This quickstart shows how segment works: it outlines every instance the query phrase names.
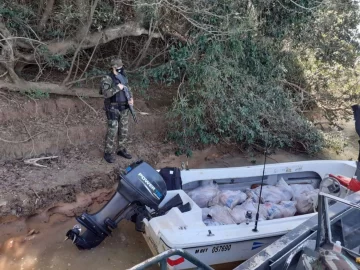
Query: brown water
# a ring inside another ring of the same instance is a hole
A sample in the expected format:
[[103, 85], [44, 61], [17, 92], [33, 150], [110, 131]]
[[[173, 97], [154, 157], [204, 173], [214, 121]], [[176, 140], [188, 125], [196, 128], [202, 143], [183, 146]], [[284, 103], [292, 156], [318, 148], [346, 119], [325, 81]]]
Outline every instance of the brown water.
[[[89, 251], [80, 251], [69, 241], [63, 242], [66, 231], [76, 223], [75, 219], [54, 215], [46, 222], [40, 220], [22, 220], [1, 225], [0, 248], [0, 270], [10, 270], [14, 269], [21, 270], [62, 269], [71, 270], [126, 269], [152, 256], [141, 234], [135, 231], [134, 224], [126, 221], [121, 223], [113, 236], [107, 239], [98, 247]], [[243, 154], [227, 154], [221, 149], [213, 147], [202, 151], [197, 151], [189, 161], [189, 168], [227, 167], [257, 164], [262, 164], [264, 156], [251, 156]], [[311, 158], [307, 156], [279, 151], [268, 158], [268, 163], [296, 161], [312, 159], [355, 159], [358, 152], [356, 139], [357, 137], [353, 131], [353, 123], [348, 123], [345, 127], [345, 132], [350, 138], [348, 146], [340, 156], [327, 151], [315, 158]], [[166, 166], [180, 166], [181, 162], [187, 160], [183, 157], [169, 156], [157, 165], [158, 169]], [[224, 265], [216, 266], [215, 269], [232, 269], [239, 263], [232, 263]], [[39, 233], [27, 236], [28, 229], [36, 229]], [[154, 265], [153, 269], [158, 269]]]
[[6, 242], [3, 248], [3, 252], [0, 256], [0, 269], [44, 269], [60, 269], [75, 269], [79, 270], [88, 269], [126, 269], [150, 257], [151, 254], [146, 245], [141, 234], [134, 231], [133, 223], [123, 222], [114, 233], [113, 237], [108, 238], [98, 248], [88, 251], [80, 251], [69, 241], [64, 242], [64, 236], [67, 230], [75, 224], [74, 220], [63, 221], [59, 220], [54, 222], [51, 227], [43, 228], [40, 233], [32, 236], [12, 238]]

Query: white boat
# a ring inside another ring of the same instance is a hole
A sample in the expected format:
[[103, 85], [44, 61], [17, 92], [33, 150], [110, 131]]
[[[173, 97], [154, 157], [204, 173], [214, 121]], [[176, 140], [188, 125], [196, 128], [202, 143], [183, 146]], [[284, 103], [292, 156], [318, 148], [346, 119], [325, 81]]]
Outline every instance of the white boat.
[[[200, 186], [215, 182], [220, 189], [243, 190], [254, 184], [260, 184], [263, 173], [263, 165], [251, 166], [227, 168], [181, 170], [183, 189], [168, 191], [162, 205], [177, 194], [181, 196], [184, 203], [190, 202], [191, 210], [183, 213], [177, 207], [173, 208], [164, 215], [148, 220], [144, 218], [145, 230], [144, 237], [154, 256], [170, 249], [181, 248], [208, 265], [212, 265], [245, 260], [257, 253], [316, 214], [312, 213], [273, 220], [260, 220], [258, 224], [258, 232], [253, 232], [255, 222], [216, 226], [206, 226], [202, 218], [202, 210], [186, 193]], [[315, 188], [319, 188], [320, 184], [329, 174], [354, 177], [356, 169], [356, 161], [349, 161], [317, 160], [313, 161], [294, 162], [266, 165], [265, 171], [264, 184], [273, 185], [282, 177], [288, 184], [311, 184]], [[168, 269], [185, 269], [194, 268], [193, 264], [178, 256], [168, 258]], [[345, 186], [341, 186], [337, 196], [344, 197], [350, 192]]]
[[320, 192], [319, 195], [319, 214], [311, 218], [258, 253], [234, 269], [235, 270], [283, 270], [306, 269], [341, 269], [352, 270], [359, 269], [357, 260], [360, 256], [360, 237], [359, 233], [360, 229], [360, 192], [353, 193], [344, 199]]

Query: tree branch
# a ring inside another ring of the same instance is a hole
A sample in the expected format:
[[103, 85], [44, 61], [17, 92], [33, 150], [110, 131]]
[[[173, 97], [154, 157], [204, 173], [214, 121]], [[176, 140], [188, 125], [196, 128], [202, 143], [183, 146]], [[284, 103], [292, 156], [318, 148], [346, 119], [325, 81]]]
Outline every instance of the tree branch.
[[[106, 29], [105, 30], [90, 34], [86, 36], [82, 45], [81, 44], [81, 49], [86, 49], [91, 48], [99, 44], [99, 45], [107, 43], [111, 41], [122, 37], [131, 36], [139, 36], [145, 34], [149, 34], [148, 30], [142, 27], [136, 22], [127, 22], [127, 23]], [[76, 39], [71, 39], [60, 42], [49, 43], [48, 46], [49, 51], [53, 54], [61, 55], [65, 55], [71, 51], [75, 51], [78, 46], [79, 42], [76, 41]], [[162, 36], [158, 33], [152, 33], [152, 38], [161, 38]]]
[[[150, 34], [148, 39], [144, 47], [141, 51], [138, 56], [134, 61], [135, 63], [136, 61], [135, 68], [138, 68], [141, 62], [144, 58], [149, 47], [151, 43], [152, 38], [151, 33], [153, 28], [152, 27], [153, 23], [153, 19], [151, 19], [149, 30], [149, 34]], [[157, 22], [156, 21], [154, 28], [156, 28], [157, 24]]]
[[285, 80], [278, 80], [281, 82], [288, 85], [293, 87], [299, 90], [304, 93], [305, 93], [310, 96], [312, 95], [306, 91], [306, 90], [299, 86], [293, 83], [289, 82]]
[[99, 0], [94, 0], [94, 3], [92, 4], [90, 12], [89, 17], [86, 24], [86, 29], [82, 29], [83, 33], [80, 34], [84, 36], [83, 37], [81, 41], [74, 54], [73, 58], [67, 77], [63, 80], [62, 85], [65, 85], [69, 80], [71, 76], [72, 71], [77, 55], [81, 49], [82, 44], [83, 44], [88, 33], [91, 25], [94, 13], [98, 4]]
[[49, 17], [52, 12], [55, 0], [48, 0], [46, 4], [46, 7], [42, 17], [39, 24], [39, 27], [40, 33], [45, 27]]
[[[50, 54], [55, 55], [65, 55], [71, 52], [74, 52], [78, 50], [93, 48], [93, 47], [101, 45], [122, 37], [136, 36], [145, 35], [149, 35], [149, 31], [141, 26], [138, 22], [128, 22], [117, 26], [111, 27], [102, 31], [97, 32], [86, 35], [83, 40], [79, 42], [77, 38], [73, 38], [62, 41], [54, 41], [42, 42], [22, 37], [3, 37], [0, 41], [2, 40], [9, 41], [15, 39], [23, 39], [32, 41], [37, 42], [41, 44], [47, 48]], [[21, 58], [26, 59], [27, 62], [35, 62], [36, 54], [32, 53], [27, 55], [23, 54], [18, 54]], [[151, 38], [163, 38], [160, 33], [151, 33]]]
[[0, 81], [0, 89], [6, 89], [10, 91], [21, 92], [25, 92], [34, 89], [39, 90], [45, 93], [58, 95], [73, 96], [77, 96], [90, 97], [97, 98], [102, 97], [96, 89], [86, 88], [67, 88], [56, 84], [41, 82], [42, 83], [34, 82], [26, 82], [22, 81], [17, 83], [9, 83]]
[[[78, 80], [81, 80], [84, 75], [86, 72], [91, 62], [97, 48], [99, 43], [99, 40], [98, 42], [94, 49], [93, 50], [93, 51], [90, 57], [86, 66]], [[74, 78], [75, 80], [75, 77]]]
[[94, 0], [93, 4], [92, 2], [90, 9], [87, 3], [86, 5], [86, 1], [81, 0], [77, 0], [77, 5], [79, 9], [81, 16], [84, 17], [85, 23], [80, 27], [79, 28], [76, 35], [76, 39], [79, 41], [84, 39], [88, 33], [91, 25], [92, 23], [93, 16], [97, 6], [98, 2], [98, 0]]
[[17, 82], [21, 80], [14, 70], [15, 62], [15, 57], [13, 45], [13, 41], [11, 38], [11, 34], [10, 32], [5, 25], [2, 20], [2, 18], [0, 15], [0, 37], [5, 40], [7, 46], [3, 45], [2, 47], [0, 60], [0, 64], [1, 64], [5, 67], [8, 72], [10, 77], [13, 81], [13, 82]]
[[69, 86], [74, 84], [77, 83], [88, 80], [98, 78], [103, 77], [103, 75], [96, 75], [98, 76], [93, 76], [80, 79], [79, 79], [66, 83], [66, 86]]

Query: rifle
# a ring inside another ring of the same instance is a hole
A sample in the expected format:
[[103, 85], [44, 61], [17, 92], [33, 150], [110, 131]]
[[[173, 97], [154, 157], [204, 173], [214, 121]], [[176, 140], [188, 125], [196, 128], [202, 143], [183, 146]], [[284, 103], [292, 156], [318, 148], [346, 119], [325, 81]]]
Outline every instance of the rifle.
[[129, 90], [127, 86], [127, 78], [122, 75], [123, 74], [117, 73], [119, 74], [115, 75], [116, 79], [118, 79], [122, 85], [124, 85], [123, 91], [124, 91], [128, 104], [130, 112], [131, 113], [135, 123], [137, 123], [137, 120], [133, 106], [129, 104], [129, 100], [131, 99]]

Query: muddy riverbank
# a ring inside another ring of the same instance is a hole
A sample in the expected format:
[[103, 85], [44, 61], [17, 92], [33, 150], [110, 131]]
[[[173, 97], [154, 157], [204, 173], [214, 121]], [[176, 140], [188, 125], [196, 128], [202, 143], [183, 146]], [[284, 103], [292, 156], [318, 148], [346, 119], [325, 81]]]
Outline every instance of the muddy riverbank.
[[[63, 203], [40, 214], [25, 218], [8, 217], [0, 226], [1, 237], [0, 269], [66, 269], [70, 270], [125, 269], [150, 257], [151, 253], [142, 237], [142, 235], [134, 230], [134, 223], [123, 221], [115, 232], [113, 237], [108, 238], [98, 247], [89, 251], [80, 251], [68, 241], [63, 242], [66, 231], [76, 223], [73, 216], [86, 209], [92, 212], [98, 209], [109, 199], [113, 192], [112, 188], [104, 188], [91, 193], [78, 195], [74, 203]], [[225, 153], [217, 147], [213, 147], [204, 150], [195, 152], [193, 157], [188, 160], [190, 168], [228, 167], [235, 166], [252, 165], [256, 159], [256, 163], [261, 164], [263, 159], [262, 155], [255, 156], [241, 155], [235, 152], [231, 153]], [[310, 159], [306, 156], [296, 155], [283, 151], [279, 151], [269, 157], [268, 163], [295, 161]], [[157, 163], [158, 168], [166, 166], [179, 166], [187, 158], [170, 155]], [[232, 269], [237, 263], [217, 266], [214, 269]], [[343, 153], [350, 159], [356, 157], [357, 149], [353, 148], [352, 152]], [[322, 156], [313, 158], [323, 159], [327, 153]]]
[[[105, 122], [101, 102], [90, 99], [85, 101], [63, 98], [33, 101], [20, 97], [6, 96], [10, 101], [0, 101], [0, 138], [8, 142], [0, 145], [0, 270], [61, 269], [76, 270], [125, 269], [150, 257], [151, 254], [141, 234], [135, 231], [133, 223], [123, 221], [113, 236], [107, 239], [96, 249], [88, 251], [80, 251], [68, 241], [64, 242], [65, 232], [76, 223], [74, 217], [84, 211], [92, 212], [98, 210], [112, 195], [117, 184], [117, 173], [130, 163], [142, 158], [157, 169], [168, 166], [180, 167], [183, 162], [190, 168], [203, 168], [226, 167], [262, 164], [265, 157], [260, 153], [252, 152], [242, 152], [233, 145], [221, 145], [194, 152], [192, 157], [187, 159], [183, 156], [174, 156], [174, 146], [165, 140], [164, 112], [168, 104], [163, 102], [164, 97], [154, 95], [151, 101], [137, 101], [138, 112], [147, 112], [138, 116], [141, 126], [136, 126], [132, 123], [130, 127], [130, 135], [132, 139], [129, 149], [134, 158], [130, 160], [125, 160], [118, 157], [115, 164], [107, 164], [102, 157], [103, 142]], [[356, 159], [358, 151], [357, 138], [351, 122], [344, 125], [348, 146], [339, 155], [328, 150], [314, 157], [281, 151], [271, 154], [267, 160], [268, 163], [285, 162], [313, 159]], [[24, 163], [27, 158], [55, 155], [56, 159], [38, 162], [47, 167], [38, 167]], [[236, 264], [215, 267], [217, 269], [232, 269]]]

